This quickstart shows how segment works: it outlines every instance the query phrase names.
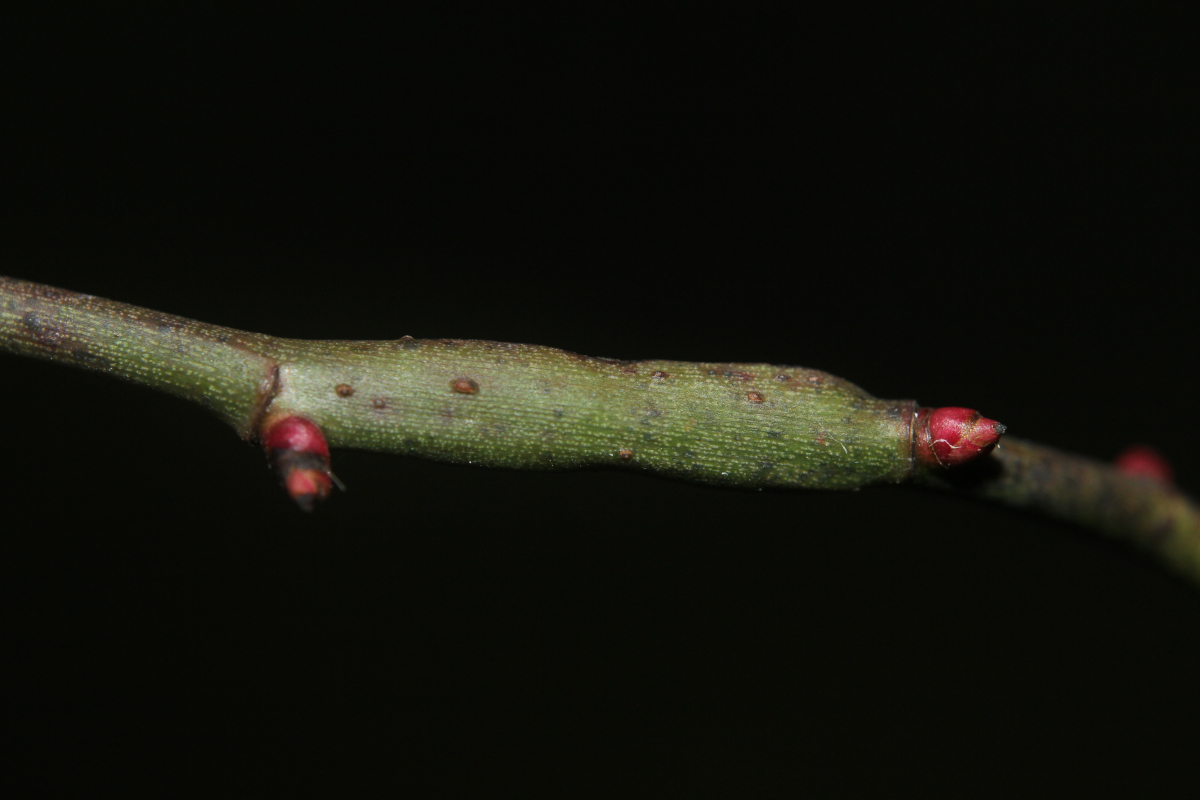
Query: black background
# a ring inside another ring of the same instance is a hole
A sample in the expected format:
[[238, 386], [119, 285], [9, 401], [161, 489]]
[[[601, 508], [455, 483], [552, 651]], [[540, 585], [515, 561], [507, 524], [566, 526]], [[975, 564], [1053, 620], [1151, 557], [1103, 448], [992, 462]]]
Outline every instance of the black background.
[[[1159, 447], [1186, 488], [1200, 485], [1195, 407], [1196, 155], [1189, 39], [1181, 19], [1053, 14], [1024, 18], [628, 17], [573, 8], [571, 18], [482, 13], [401, 19], [287, 11], [255, 18], [236, 10], [112, 17], [62, 12], [21, 25], [7, 55], [1, 273], [240, 328], [302, 338], [458, 337], [541, 343], [597, 356], [805, 364], [845, 376], [878, 395], [977, 407], [1021, 436], [1107, 459], [1135, 441]], [[317, 772], [401, 787], [476, 784], [565, 797], [715, 789], [725, 796], [764, 797], [771, 789], [914, 790], [978, 796], [1088, 786], [1154, 793], [1193, 773], [1200, 723], [1200, 591], [1135, 552], [1058, 523], [933, 493], [888, 487], [847, 494], [725, 491], [616, 472], [526, 473], [487, 470], [357, 452], [334, 452], [335, 470], [350, 488], [309, 518], [291, 507], [256, 451], [198, 408], [94, 375], [5, 356], [1, 360], [4, 713], [12, 753], [57, 760], [55, 772], [9, 770], [7, 781], [48, 781], [92, 763], [96, 785], [165, 765], [176, 785], [256, 792]]]

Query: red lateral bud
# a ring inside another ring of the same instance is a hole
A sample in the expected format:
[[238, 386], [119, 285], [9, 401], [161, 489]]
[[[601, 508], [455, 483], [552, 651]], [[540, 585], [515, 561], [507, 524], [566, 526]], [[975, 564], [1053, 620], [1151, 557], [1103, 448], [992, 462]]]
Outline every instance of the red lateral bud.
[[1146, 477], [1168, 486], [1173, 485], [1173, 472], [1168, 461], [1154, 449], [1144, 445], [1132, 445], [1120, 453], [1114, 461], [1114, 465], [1121, 471], [1130, 475]]
[[328, 445], [319, 427], [307, 419], [295, 416], [289, 416], [270, 423], [262, 439], [269, 459], [292, 499], [305, 511], [312, 511], [318, 501], [324, 500], [330, 493], [335, 479], [330, 470]]
[[287, 416], [270, 425], [263, 442], [269, 454], [276, 450], [287, 450], [314, 453], [328, 459], [329, 451], [327, 443], [319, 427], [307, 419], [296, 416]]
[[920, 408], [914, 424], [914, 454], [918, 462], [928, 467], [952, 468], [964, 464], [988, 453], [997, 445], [1006, 428], [1003, 424], [983, 417], [979, 412], [961, 407], [944, 407], [936, 409]]
[[311, 512], [317, 502], [322, 501], [329, 495], [332, 489], [332, 482], [328, 472], [314, 469], [294, 469], [286, 476], [285, 487], [292, 498], [305, 512]]

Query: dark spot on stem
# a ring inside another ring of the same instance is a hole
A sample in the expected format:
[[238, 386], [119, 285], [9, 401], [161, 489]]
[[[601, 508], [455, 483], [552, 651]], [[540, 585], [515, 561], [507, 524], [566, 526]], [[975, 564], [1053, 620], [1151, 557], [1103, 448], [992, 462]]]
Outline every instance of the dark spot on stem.
[[472, 379], [468, 378], [460, 378], [451, 382], [452, 390], [458, 393], [472, 395], [478, 393], [479, 389], [478, 383]]
[[744, 382], [753, 380], [755, 376], [751, 373], [732, 370], [727, 370], [722, 373], [723, 376], [740, 382]]
[[111, 363], [108, 358], [92, 353], [87, 348], [84, 342], [72, 341], [68, 331], [65, 331], [53, 321], [44, 321], [35, 312], [29, 311], [22, 316], [21, 322], [29, 331], [37, 343], [57, 356], [98, 369], [107, 368]]
[[791, 380], [790, 376], [784, 373], [781, 373], [775, 376], [775, 380], [781, 382], [785, 382]]
[[565, 412], [562, 408], [554, 408], [552, 414], [557, 418], [561, 418], [564, 416]]
[[751, 403], [760, 404], [764, 402], [765, 398], [761, 393], [752, 391], [747, 393], [747, 398]]
[[372, 399], [372, 404], [375, 409], [380, 409], [380, 410], [388, 408], [388, 402], [386, 398], [378, 397]]
[[31, 311], [24, 314], [21, 319], [22, 324], [30, 331], [39, 342], [49, 347], [56, 347], [59, 335], [52, 325], [48, 325], [43, 323], [36, 313]]
[[660, 370], [653, 372], [651, 377], [655, 379], [660, 379], [660, 380], [669, 378], [669, 374], [667, 372]]
[[335, 390], [337, 395], [342, 398], [348, 398], [354, 395], [354, 388], [347, 384], [344, 383], [336, 385]]
[[823, 378], [819, 375], [809, 375], [807, 379], [808, 383], [815, 386], [820, 386], [823, 382]]
[[634, 454], [633, 450], [627, 449], [623, 449], [619, 451], [619, 457], [623, 460], [628, 460], [633, 458]]

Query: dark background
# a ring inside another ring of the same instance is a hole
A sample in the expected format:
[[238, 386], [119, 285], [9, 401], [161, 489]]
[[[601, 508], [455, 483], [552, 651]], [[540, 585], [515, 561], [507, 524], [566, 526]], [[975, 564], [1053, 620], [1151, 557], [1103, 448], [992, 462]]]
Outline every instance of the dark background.
[[[571, 18], [474, 13], [430, 19], [204, 11], [120, 18], [62, 12], [18, 25], [6, 66], [0, 272], [247, 330], [304, 338], [461, 337], [540, 343], [604, 357], [795, 363], [835, 372], [882, 396], [978, 407], [1020, 436], [1107, 459], [1134, 441], [1159, 447], [1186, 488], [1196, 488], [1196, 154], [1188, 26], [1168, 16], [806, 20], [787, 17], [630, 17], [574, 10]], [[976, 796], [1089, 785], [1152, 794], [1193, 774], [1200, 719], [1200, 591], [1135, 552], [1065, 525], [952, 497], [893, 487], [846, 494], [724, 491], [617, 472], [519, 473], [335, 451], [335, 470], [351, 489], [309, 517], [292, 508], [257, 452], [197, 407], [97, 376], [4, 355], [1, 360], [4, 701], [11, 752], [56, 759], [64, 774], [94, 761], [98, 780], [160, 764], [182, 785], [260, 790], [324, 767], [341, 778], [451, 788], [476, 781], [562, 797], [711, 787], [726, 796], [762, 797], [773, 788], [911, 789]]]

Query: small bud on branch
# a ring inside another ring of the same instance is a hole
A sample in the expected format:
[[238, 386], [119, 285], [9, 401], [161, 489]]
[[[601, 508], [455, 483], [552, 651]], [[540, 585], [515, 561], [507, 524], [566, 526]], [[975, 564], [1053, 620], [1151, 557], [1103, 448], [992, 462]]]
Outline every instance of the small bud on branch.
[[330, 467], [330, 455], [328, 445], [319, 427], [310, 421], [299, 416], [288, 416], [264, 423], [263, 445], [270, 463], [293, 500], [306, 512], [310, 512], [330, 494], [334, 480]]
[[1001, 437], [1006, 431], [1006, 426], [993, 420], [985, 418], [975, 410], [958, 407], [945, 407], [936, 409], [920, 408], [914, 434], [914, 452], [918, 462], [925, 467], [951, 468], [960, 466], [987, 454], [999, 443]]
[[1173, 471], [1168, 461], [1157, 451], [1145, 445], [1132, 445], [1124, 450], [1114, 461], [1114, 465], [1123, 472], [1129, 475], [1146, 477], [1167, 486], [1173, 485]]

